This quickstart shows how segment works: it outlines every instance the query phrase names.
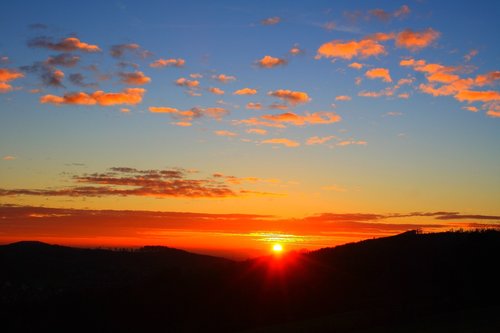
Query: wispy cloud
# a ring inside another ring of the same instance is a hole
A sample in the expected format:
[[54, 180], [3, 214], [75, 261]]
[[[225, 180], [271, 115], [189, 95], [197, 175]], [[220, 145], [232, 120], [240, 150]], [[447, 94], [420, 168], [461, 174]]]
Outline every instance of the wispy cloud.
[[28, 46], [33, 47], [45, 48], [57, 51], [66, 52], [76, 51], [89, 52], [100, 52], [101, 50], [99, 46], [86, 43], [75, 37], [69, 37], [61, 40], [55, 43], [52, 38], [43, 36], [32, 39], [28, 42]]
[[149, 66], [154, 68], [169, 67], [183, 67], [186, 63], [184, 59], [180, 58], [174, 59], [175, 58], [168, 59], [164, 59], [160, 58], [149, 65]]
[[296, 141], [285, 138], [271, 138], [273, 139], [269, 139], [261, 141], [261, 143], [266, 144], [282, 145], [288, 147], [296, 147], [300, 146], [300, 143]]
[[51, 95], [50, 94], [40, 97], [40, 101], [42, 104], [67, 105], [95, 105], [108, 106], [124, 104], [134, 105], [139, 104], [142, 100], [145, 90], [141, 88], [126, 88], [122, 92], [114, 93], [107, 93], [103, 91], [96, 91], [92, 93], [78, 92], [64, 94], [63, 96]]
[[278, 24], [281, 20], [281, 18], [277, 16], [273, 17], [271, 17], [261, 20], [261, 24], [264, 25], [273, 25]]

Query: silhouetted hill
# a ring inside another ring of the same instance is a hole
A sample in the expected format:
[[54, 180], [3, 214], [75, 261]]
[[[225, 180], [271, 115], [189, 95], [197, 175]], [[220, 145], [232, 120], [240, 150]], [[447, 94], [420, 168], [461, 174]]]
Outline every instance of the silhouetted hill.
[[429, 234], [410, 232], [391, 237], [369, 240], [316, 251], [305, 254], [292, 253], [279, 257], [265, 257], [239, 262], [162, 247], [146, 247], [136, 251], [121, 251], [78, 249], [33, 242], [21, 242], [0, 247], [0, 278], [2, 330], [15, 332], [49, 330], [108, 332], [140, 332], [156, 330], [179, 332], [214, 331], [218, 332], [252, 330], [256, 332], [461, 332], [497, 332], [500, 328], [498, 316], [500, 291], [497, 269], [500, 250], [500, 231], [487, 230], [474, 232], [452, 232]]

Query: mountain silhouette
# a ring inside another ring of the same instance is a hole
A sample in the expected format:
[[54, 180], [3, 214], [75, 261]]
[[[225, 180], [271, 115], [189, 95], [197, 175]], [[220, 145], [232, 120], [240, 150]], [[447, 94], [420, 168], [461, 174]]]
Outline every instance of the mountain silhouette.
[[267, 256], [239, 262], [160, 246], [149, 246], [134, 250], [80, 249], [29, 241], [0, 246], [0, 317], [3, 332], [67, 331], [80, 332], [141, 332], [154, 331], [177, 332], [233, 332], [237, 331], [266, 332], [500, 332], [498, 268], [500, 249], [500, 231], [482, 230], [471, 232], [420, 233], [413, 231], [394, 236], [363, 241], [306, 253], [291, 253], [280, 256]]

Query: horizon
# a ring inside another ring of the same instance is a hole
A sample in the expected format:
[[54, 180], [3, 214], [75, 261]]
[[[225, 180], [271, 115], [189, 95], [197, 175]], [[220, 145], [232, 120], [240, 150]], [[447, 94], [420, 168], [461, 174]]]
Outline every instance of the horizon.
[[214, 3], [193, 0], [180, 3], [150, 2], [146, 5], [126, 0], [103, 4], [93, 0], [77, 11], [62, 0], [45, 3], [30, 1], [1, 3], [0, 38], [0, 245], [32, 238], [50, 244], [93, 247], [136, 247], [154, 245], [246, 257], [269, 254], [274, 243], [280, 243], [286, 251], [311, 250], [420, 229], [425, 232], [500, 227], [500, 153], [500, 90], [500, 47], [496, 41], [500, 4], [489, 1], [465, 1], [452, 4], [415, 1], [305, 2], [236, 3], [227, 0]]

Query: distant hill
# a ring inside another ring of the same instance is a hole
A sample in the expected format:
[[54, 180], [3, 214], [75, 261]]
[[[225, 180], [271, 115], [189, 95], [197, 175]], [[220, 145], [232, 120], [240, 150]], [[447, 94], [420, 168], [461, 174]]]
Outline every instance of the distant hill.
[[147, 331], [184, 332], [214, 331], [219, 332], [249, 331], [256, 332], [462, 332], [500, 332], [500, 320], [496, 314], [500, 308], [500, 288], [497, 274], [500, 251], [500, 232], [492, 230], [472, 232], [452, 232], [428, 234], [409, 232], [395, 236], [364, 241], [306, 253], [292, 253], [279, 257], [263, 257], [240, 262], [215, 257], [199, 255], [164, 247], [145, 247], [136, 251], [117, 251], [73, 248], [34, 242], [22, 242], [0, 246], [0, 318], [3, 332], [25, 332], [42, 331], [143, 332]]

